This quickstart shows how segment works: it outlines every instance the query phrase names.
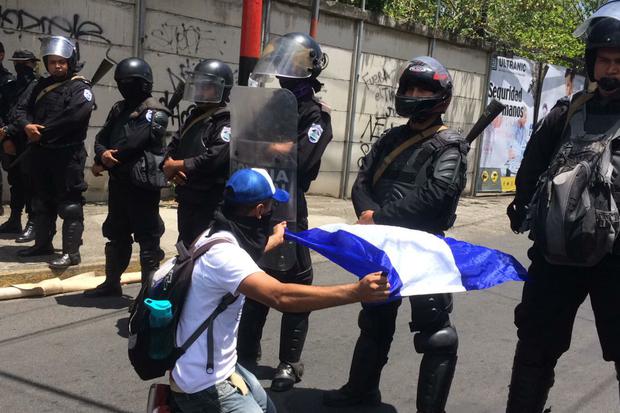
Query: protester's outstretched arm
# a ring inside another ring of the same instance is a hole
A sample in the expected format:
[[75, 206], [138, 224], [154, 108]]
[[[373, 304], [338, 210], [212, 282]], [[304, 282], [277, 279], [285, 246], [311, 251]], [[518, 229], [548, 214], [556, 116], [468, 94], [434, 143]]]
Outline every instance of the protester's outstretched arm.
[[280, 282], [276, 279], [263, 272], [257, 272], [245, 278], [238, 287], [239, 292], [252, 299], [283, 312], [307, 312], [342, 305], [358, 302], [378, 302], [388, 299], [390, 286], [386, 277], [379, 273], [370, 273], [357, 283], [328, 286], [314, 286]]

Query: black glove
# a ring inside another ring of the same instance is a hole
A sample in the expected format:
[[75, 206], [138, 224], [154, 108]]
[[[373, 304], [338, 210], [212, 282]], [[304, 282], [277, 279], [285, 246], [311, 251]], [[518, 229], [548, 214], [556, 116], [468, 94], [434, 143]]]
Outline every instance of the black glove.
[[510, 222], [510, 226], [514, 233], [520, 233], [524, 232], [523, 225], [526, 219], [527, 215], [527, 206], [521, 205], [517, 203], [513, 200], [508, 206], [506, 212], [509, 218]]

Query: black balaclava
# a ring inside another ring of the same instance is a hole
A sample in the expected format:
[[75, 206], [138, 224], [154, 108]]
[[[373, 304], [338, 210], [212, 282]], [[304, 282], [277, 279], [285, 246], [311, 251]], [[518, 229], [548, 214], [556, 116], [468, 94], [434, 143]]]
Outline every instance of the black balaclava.
[[232, 209], [224, 203], [214, 212], [213, 225], [210, 234], [223, 230], [231, 232], [244, 250], [249, 254], [254, 261], [258, 261], [262, 256], [269, 237], [272, 232], [271, 218], [272, 214], [264, 214], [260, 219], [248, 216], [238, 216], [228, 212]]
[[26, 64], [22, 63], [19, 63], [14, 65], [14, 67], [16, 74], [18, 78], [23, 78], [30, 79], [35, 77], [34, 69]]
[[313, 77], [300, 79], [296, 78], [292, 78], [278, 77], [279, 82], [281, 87], [290, 91], [295, 95], [297, 99], [304, 98], [304, 97], [314, 95], [312, 94], [317, 93], [321, 90], [322, 84], [317, 79]]
[[148, 98], [151, 95], [145, 91], [144, 81], [140, 79], [136, 78], [129, 81], [118, 82], [118, 88], [120, 93], [127, 102], [128, 104], [132, 105], [132, 104], [136, 105], [142, 102]]

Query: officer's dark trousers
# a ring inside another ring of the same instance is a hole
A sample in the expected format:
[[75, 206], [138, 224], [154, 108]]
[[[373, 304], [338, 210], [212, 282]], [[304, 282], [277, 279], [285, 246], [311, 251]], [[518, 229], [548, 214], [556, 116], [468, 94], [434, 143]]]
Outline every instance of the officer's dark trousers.
[[188, 246], [202, 233], [208, 228], [213, 218], [214, 212], [217, 205], [213, 205], [209, 203], [201, 203], [178, 200], [177, 221], [179, 235], [178, 239], [183, 241], [186, 246]]
[[[414, 345], [417, 352], [423, 354], [419, 372], [417, 394], [417, 411], [423, 413], [443, 413], [456, 366], [458, 342], [456, 330], [450, 323], [449, 314], [452, 310], [452, 294], [434, 294], [409, 297], [412, 312], [410, 328], [414, 335]], [[401, 299], [384, 304], [378, 305], [362, 305], [358, 320], [360, 334], [355, 347], [348, 381], [345, 387], [345, 392], [363, 399], [379, 392], [379, 387], [381, 372], [388, 359], [388, 355], [395, 330], [395, 324]]]
[[84, 202], [82, 194], [87, 188], [84, 178], [84, 168], [87, 154], [83, 144], [59, 148], [45, 148], [34, 144], [31, 155], [33, 192], [32, 197], [32, 207], [35, 217], [36, 244], [50, 244], [56, 231], [56, 218], [58, 214], [63, 219], [63, 253], [77, 253], [81, 240], [83, 229], [83, 213], [82, 209]]
[[[246, 298], [238, 332], [238, 341], [237, 348], [240, 359], [255, 359], [260, 357], [260, 342], [269, 307], [250, 299]], [[309, 313], [283, 313], [281, 323], [279, 357], [280, 361], [288, 364], [299, 363], [308, 330], [308, 323]], [[313, 273], [309, 249], [297, 244], [297, 260], [295, 264], [289, 271], [283, 272], [266, 269], [264, 270], [283, 283], [294, 283], [310, 285], [313, 279]], [[308, 228], [307, 218], [298, 219], [297, 229], [301, 231]]]
[[608, 256], [597, 265], [590, 268], [553, 265], [547, 262], [537, 249], [533, 248], [528, 252], [532, 262], [528, 274], [529, 280], [525, 282], [521, 303], [515, 308], [515, 324], [518, 329], [518, 339], [509, 394], [507, 413], [538, 413], [543, 411], [549, 390], [554, 382], [554, 368], [560, 356], [569, 349], [575, 316], [579, 307], [589, 294], [604, 360], [615, 362], [618, 370], [620, 359], [620, 256]]
[[4, 155], [3, 167], [7, 172], [7, 178], [10, 188], [10, 208], [13, 213], [19, 214], [25, 209], [26, 213], [31, 214], [31, 197], [32, 187], [30, 167], [31, 167], [28, 154], [16, 165], [11, 168], [10, 166], [18, 156], [10, 155]]
[[102, 228], [103, 236], [110, 240], [105, 246], [106, 260], [106, 282], [117, 283], [129, 264], [133, 240], [140, 245], [140, 260], [143, 283], [147, 280], [148, 276], [159, 267], [159, 262], [164, 257], [160, 247], [160, 238], [164, 232], [164, 224], [159, 214], [160, 191], [144, 190], [133, 185], [127, 180], [121, 180], [111, 177], [109, 181], [108, 214]]

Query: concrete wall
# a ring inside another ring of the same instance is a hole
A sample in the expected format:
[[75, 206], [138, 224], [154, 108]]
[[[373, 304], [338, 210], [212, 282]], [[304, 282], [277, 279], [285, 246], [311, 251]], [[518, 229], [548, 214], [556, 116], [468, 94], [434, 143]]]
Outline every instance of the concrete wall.
[[[49, 33], [74, 37], [79, 40], [82, 59], [87, 62], [82, 74], [90, 78], [106, 53], [116, 61], [134, 54], [137, 49], [138, 17], [144, 20], [143, 56], [153, 67], [155, 79], [155, 95], [166, 101], [181, 78], [202, 58], [220, 58], [231, 65], [236, 75], [239, 50], [242, 0], [143, 0], [144, 13], [139, 17], [139, 0], [0, 0], [0, 27], [7, 57], [17, 48], [26, 48], [38, 52], [40, 35]], [[350, 7], [326, 4], [322, 9], [318, 39], [329, 56], [329, 65], [320, 78], [326, 85], [319, 95], [331, 106], [334, 137], [322, 161], [321, 171], [310, 192], [339, 196], [346, 146], [347, 122], [357, 22], [363, 18], [366, 22], [364, 32], [357, 90], [354, 135], [350, 165], [348, 195], [361, 158], [385, 129], [405, 121], [395, 115], [393, 107], [394, 87], [399, 68], [406, 59], [428, 53], [429, 38], [424, 28], [399, 26], [383, 16], [370, 15]], [[488, 65], [488, 50], [440, 35], [433, 54], [449, 68], [455, 82], [455, 97], [446, 118], [449, 126], [466, 131], [481, 112]], [[308, 32], [309, 26], [309, 1], [281, 1], [272, 1], [270, 33], [275, 36], [294, 31]], [[102, 125], [110, 107], [120, 97], [110, 72], [94, 89], [98, 108], [92, 115], [87, 144], [89, 154], [88, 167], [92, 162], [92, 148], [95, 135]], [[86, 171], [89, 187], [88, 200], [104, 200], [106, 196], [106, 179], [93, 177]], [[172, 119], [169, 131], [176, 130], [187, 115], [187, 103], [182, 103]], [[5, 185], [4, 200], [9, 196]]]

